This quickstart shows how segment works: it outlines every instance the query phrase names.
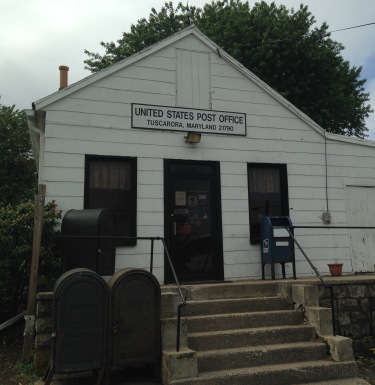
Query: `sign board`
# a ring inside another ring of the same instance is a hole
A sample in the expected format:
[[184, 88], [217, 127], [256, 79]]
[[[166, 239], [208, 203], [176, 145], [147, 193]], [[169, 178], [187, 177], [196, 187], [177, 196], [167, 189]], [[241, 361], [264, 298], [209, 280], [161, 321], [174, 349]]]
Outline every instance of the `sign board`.
[[142, 128], [158, 130], [165, 130], [191, 132], [235, 135], [246, 136], [246, 113], [229, 112], [209, 110], [186, 108], [138, 104], [132, 103], [132, 128]]

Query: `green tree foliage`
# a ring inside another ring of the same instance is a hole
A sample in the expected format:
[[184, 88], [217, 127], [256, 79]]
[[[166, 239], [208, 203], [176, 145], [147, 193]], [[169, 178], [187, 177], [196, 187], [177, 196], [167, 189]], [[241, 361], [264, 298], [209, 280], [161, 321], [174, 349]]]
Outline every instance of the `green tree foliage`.
[[30, 137], [28, 131], [25, 113], [16, 109], [14, 105], [10, 107], [0, 105], [0, 205], [18, 203], [32, 199], [35, 193], [35, 189], [37, 180], [35, 162], [32, 156]]
[[89, 57], [85, 62], [85, 68], [95, 72], [123, 59], [167, 37], [185, 27], [192, 22], [217, 44], [273, 88], [308, 115], [327, 131], [335, 133], [363, 138], [368, 130], [365, 125], [365, 120], [372, 111], [369, 103], [369, 94], [364, 91], [365, 79], [361, 79], [361, 67], [351, 67], [349, 63], [342, 58], [341, 52], [344, 48], [341, 44], [331, 39], [327, 24], [323, 23], [320, 27], [315, 27], [316, 20], [309, 11], [307, 6], [302, 5], [296, 10], [261, 1], [250, 7], [248, 2], [243, 3], [238, 0], [223, 0], [204, 5], [204, 10], [191, 6], [188, 11], [179, 3], [176, 9], [171, 2], [165, 4], [158, 13], [153, 7], [147, 21], [144, 17], [136, 25], [132, 25], [130, 33], [123, 33], [122, 39], [108, 43], [101, 42], [101, 46], [105, 49], [105, 55], [84, 51]]
[[[26, 308], [32, 252], [33, 238], [34, 210], [34, 204], [30, 202], [26, 202], [18, 205], [9, 205], [0, 207], [0, 316], [0, 322], [15, 315]], [[38, 291], [47, 291], [52, 290], [55, 282], [62, 271], [62, 261], [57, 242], [58, 233], [55, 231], [55, 227], [61, 218], [61, 211], [57, 210], [56, 203], [53, 201], [46, 204], [44, 208], [42, 237], [38, 278]]]

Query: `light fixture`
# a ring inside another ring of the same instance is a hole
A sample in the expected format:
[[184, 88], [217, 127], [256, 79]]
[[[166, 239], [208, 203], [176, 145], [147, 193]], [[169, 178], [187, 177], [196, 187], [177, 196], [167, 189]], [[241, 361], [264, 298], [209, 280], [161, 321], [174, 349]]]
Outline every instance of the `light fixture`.
[[199, 133], [192, 132], [188, 132], [187, 136], [185, 136], [185, 141], [186, 143], [195, 144], [199, 143], [201, 139], [201, 134]]

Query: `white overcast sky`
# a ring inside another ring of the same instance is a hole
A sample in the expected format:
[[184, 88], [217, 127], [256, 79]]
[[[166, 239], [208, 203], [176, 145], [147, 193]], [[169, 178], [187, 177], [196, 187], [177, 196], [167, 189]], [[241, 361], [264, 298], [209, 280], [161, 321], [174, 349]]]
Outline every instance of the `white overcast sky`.
[[[89, 75], [90, 71], [84, 70], [83, 61], [88, 57], [84, 53], [84, 49], [94, 52], [104, 53], [100, 45], [101, 41], [107, 42], [114, 41], [122, 37], [122, 32], [129, 32], [131, 24], [136, 24], [139, 19], [148, 16], [153, 6], [158, 12], [165, 1], [162, 0], [34, 0], [0, 0], [0, 104], [8, 106], [15, 104], [17, 109], [31, 108], [31, 103], [56, 91], [59, 86], [59, 65], [66, 65], [70, 67], [69, 76], [69, 85]], [[275, 0], [276, 5], [284, 4], [288, 8], [298, 8], [301, 3], [305, 4], [316, 18], [319, 26], [326, 20], [331, 31], [375, 22], [375, 0]], [[331, 38], [344, 44], [345, 48], [342, 55], [353, 66], [363, 66], [362, 75], [367, 79], [366, 90], [370, 93], [372, 106], [375, 110], [375, 24], [369, 26], [333, 33]], [[375, 140], [375, 113], [367, 121], [367, 126], [370, 130], [369, 139]], [[188, 4], [200, 7], [211, 1], [200, 0], [190, 0]], [[251, 6], [256, 2], [251, 0]], [[177, 5], [177, 1], [172, 2]]]

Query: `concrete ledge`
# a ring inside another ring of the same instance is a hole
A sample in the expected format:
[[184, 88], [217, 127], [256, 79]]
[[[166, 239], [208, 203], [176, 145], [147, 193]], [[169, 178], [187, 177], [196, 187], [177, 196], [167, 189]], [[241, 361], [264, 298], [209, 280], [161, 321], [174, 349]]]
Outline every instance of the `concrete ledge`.
[[161, 319], [165, 318], [176, 317], [177, 315], [177, 307], [180, 302], [181, 302], [181, 298], [179, 294], [171, 292], [163, 292], [161, 296]]
[[330, 308], [316, 307], [305, 307], [305, 315], [307, 319], [311, 326], [315, 327], [316, 333], [320, 336], [333, 336], [332, 315], [332, 311]]
[[325, 336], [324, 339], [328, 344], [330, 351], [330, 353], [333, 359], [338, 362], [347, 361], [354, 361], [353, 349], [352, 347], [353, 341], [349, 338], [341, 336]]
[[170, 384], [171, 381], [180, 379], [197, 377], [198, 373], [198, 369], [196, 352], [192, 350], [188, 349], [183, 350], [178, 352], [174, 351], [163, 351], [162, 364], [162, 379], [164, 385]]
[[293, 300], [295, 304], [295, 308], [297, 308], [301, 305], [305, 307], [318, 307], [319, 305], [318, 287], [314, 285], [293, 285], [292, 292]]
[[[167, 319], [162, 319], [161, 322], [162, 347], [162, 350], [176, 350], [177, 330], [177, 318], [169, 318]], [[180, 332], [180, 349], [187, 349], [187, 322], [186, 318], [182, 317], [181, 319]]]

